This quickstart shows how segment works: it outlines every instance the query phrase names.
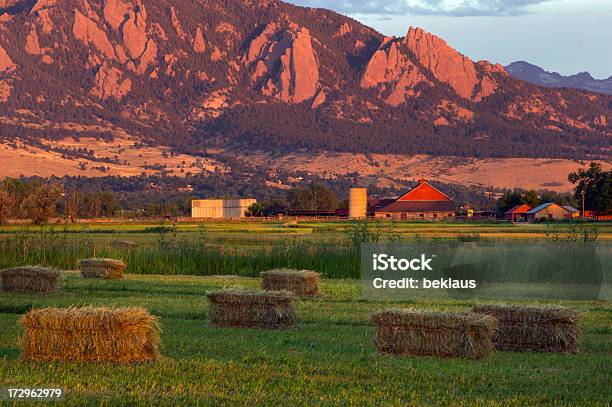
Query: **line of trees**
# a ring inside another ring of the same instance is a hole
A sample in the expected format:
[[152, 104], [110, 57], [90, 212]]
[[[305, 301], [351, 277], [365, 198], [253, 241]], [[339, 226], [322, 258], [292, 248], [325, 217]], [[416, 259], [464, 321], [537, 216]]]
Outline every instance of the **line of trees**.
[[7, 219], [28, 219], [37, 224], [41, 224], [56, 216], [62, 215], [74, 222], [79, 218], [97, 218], [105, 216], [113, 216], [119, 207], [116, 197], [110, 193], [102, 191], [96, 191], [85, 193], [75, 190], [66, 191], [61, 183], [40, 179], [28, 181], [13, 179], [8, 179], [0, 183], [0, 223], [5, 223]]

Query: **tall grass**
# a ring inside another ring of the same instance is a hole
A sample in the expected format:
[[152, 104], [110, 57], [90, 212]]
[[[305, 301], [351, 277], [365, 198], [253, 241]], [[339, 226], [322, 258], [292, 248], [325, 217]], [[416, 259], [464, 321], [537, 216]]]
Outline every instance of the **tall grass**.
[[78, 267], [78, 261], [83, 258], [102, 257], [121, 259], [128, 264], [126, 272], [138, 274], [185, 275], [223, 275], [258, 276], [261, 271], [277, 268], [289, 268], [317, 270], [329, 278], [359, 278], [359, 252], [357, 248], [346, 244], [340, 239], [329, 238], [309, 239], [282, 238], [260, 246], [231, 246], [208, 240], [203, 229], [191, 237], [177, 237], [175, 228], [162, 227], [158, 229], [158, 238], [156, 242], [131, 248], [109, 242], [96, 244], [86, 230], [76, 237], [67, 233], [48, 230], [32, 233], [21, 231], [14, 236], [0, 239], [0, 268], [22, 265], [37, 264], [65, 269], [74, 269]]

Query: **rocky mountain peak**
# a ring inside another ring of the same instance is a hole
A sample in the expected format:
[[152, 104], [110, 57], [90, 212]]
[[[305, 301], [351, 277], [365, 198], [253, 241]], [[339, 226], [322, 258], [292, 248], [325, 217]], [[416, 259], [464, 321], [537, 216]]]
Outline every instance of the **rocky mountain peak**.
[[251, 69], [251, 83], [267, 96], [272, 96], [283, 102], [294, 103], [300, 103], [315, 96], [319, 86], [319, 67], [310, 32], [307, 28], [301, 27], [287, 18], [267, 24], [261, 33], [251, 41], [243, 58], [243, 62]]

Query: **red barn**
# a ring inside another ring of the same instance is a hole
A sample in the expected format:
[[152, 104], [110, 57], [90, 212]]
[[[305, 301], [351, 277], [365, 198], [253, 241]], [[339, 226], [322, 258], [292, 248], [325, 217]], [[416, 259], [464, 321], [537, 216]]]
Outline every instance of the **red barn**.
[[454, 201], [449, 197], [431, 185], [422, 178], [416, 186], [391, 203], [375, 211], [376, 218], [407, 219], [441, 219], [452, 218], [455, 216], [456, 206]]
[[518, 222], [527, 222], [527, 213], [533, 208], [526, 204], [522, 204], [514, 207], [506, 212], [504, 215], [506, 219], [513, 223]]

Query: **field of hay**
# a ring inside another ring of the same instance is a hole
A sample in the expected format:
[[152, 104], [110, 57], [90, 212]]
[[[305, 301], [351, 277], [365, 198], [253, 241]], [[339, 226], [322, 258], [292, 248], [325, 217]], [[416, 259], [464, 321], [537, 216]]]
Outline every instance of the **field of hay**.
[[[609, 405], [611, 397], [610, 382], [612, 375], [612, 304], [605, 302], [564, 301], [553, 303], [577, 310], [583, 315], [580, 324], [583, 331], [580, 353], [570, 355], [495, 352], [483, 360], [449, 359], [430, 357], [398, 357], [377, 355], [374, 340], [375, 329], [370, 313], [384, 309], [410, 307], [467, 313], [473, 303], [465, 301], [398, 303], [370, 302], [361, 299], [358, 281], [322, 279], [322, 296], [295, 302], [295, 308], [300, 320], [295, 330], [273, 330], [214, 328], [209, 326], [207, 292], [222, 288], [257, 288], [260, 279], [236, 277], [160, 276], [126, 275], [124, 280], [85, 280], [75, 272], [62, 272], [61, 293], [44, 295], [0, 293], [0, 382], [2, 386], [59, 386], [66, 390], [66, 403], [72, 405], [131, 405], [149, 402], [162, 405], [183, 404], [267, 404], [300, 405], [317, 403], [327, 405], [349, 404], [358, 405], [487, 405], [510, 406], [541, 405]], [[155, 364], [133, 365], [54, 363], [26, 363], [19, 360], [21, 330], [18, 319], [33, 307], [66, 306], [71, 305], [118, 306], [142, 306], [161, 319], [162, 360]]]

